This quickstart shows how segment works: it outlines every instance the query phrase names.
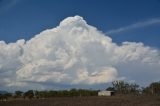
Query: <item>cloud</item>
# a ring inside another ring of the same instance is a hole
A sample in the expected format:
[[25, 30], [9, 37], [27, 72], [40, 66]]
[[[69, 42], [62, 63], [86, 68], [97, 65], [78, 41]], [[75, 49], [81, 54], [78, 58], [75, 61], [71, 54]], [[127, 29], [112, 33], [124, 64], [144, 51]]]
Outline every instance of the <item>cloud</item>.
[[[3, 13], [4, 11], [8, 10], [14, 6], [19, 2], [19, 0], [0, 0], [0, 5], [1, 7], [0, 7], [0, 14]], [[1, 5], [2, 5], [2, 6]]]
[[[47, 88], [52, 85], [67, 85], [71, 86], [80, 85], [97, 85], [107, 83], [117, 79], [135, 80], [136, 82], [145, 83], [149, 81], [155, 80], [159, 79], [160, 71], [159, 73], [160, 65], [160, 50], [156, 49], [143, 45], [143, 43], [129, 42], [123, 42], [120, 46], [113, 42], [112, 43], [112, 39], [96, 29], [95, 27], [88, 25], [86, 21], [82, 17], [78, 16], [69, 17], [60, 22], [60, 25], [55, 28], [45, 30], [31, 39], [27, 41], [23, 40], [19, 40], [15, 43], [11, 43], [7, 44], [4, 41], [0, 41], [0, 83], [1, 87], [20, 87], [28, 88], [33, 88], [38, 87], [35, 89], [43, 88]], [[145, 82], [142, 82], [142, 79], [145, 79]], [[151, 77], [144, 77], [149, 76]]]
[[155, 18], [142, 22], [135, 23], [127, 26], [116, 29], [111, 30], [105, 33], [108, 34], [114, 34], [127, 31], [137, 29], [138, 28], [150, 26], [156, 24], [160, 24], [160, 18]]

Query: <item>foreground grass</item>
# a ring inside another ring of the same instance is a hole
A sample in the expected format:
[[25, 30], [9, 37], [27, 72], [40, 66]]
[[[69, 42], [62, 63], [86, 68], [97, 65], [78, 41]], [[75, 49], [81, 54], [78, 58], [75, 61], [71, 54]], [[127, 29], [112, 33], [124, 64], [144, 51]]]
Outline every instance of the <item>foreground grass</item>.
[[104, 97], [58, 97], [47, 99], [41, 99], [23, 100], [17, 100], [19, 99], [9, 100], [4, 102], [0, 102], [0, 106], [160, 106], [160, 97], [156, 96], [136, 96], [118, 95], [120, 96]]

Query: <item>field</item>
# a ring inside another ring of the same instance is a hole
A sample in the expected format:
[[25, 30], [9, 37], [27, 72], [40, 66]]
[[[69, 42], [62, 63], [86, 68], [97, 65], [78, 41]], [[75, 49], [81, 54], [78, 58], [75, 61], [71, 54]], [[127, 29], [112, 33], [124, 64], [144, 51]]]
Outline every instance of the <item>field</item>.
[[114, 96], [110, 97], [58, 97], [47, 99], [40, 99], [24, 100], [20, 100], [14, 99], [16, 100], [11, 100], [0, 102], [0, 106], [160, 106], [160, 97], [150, 96]]

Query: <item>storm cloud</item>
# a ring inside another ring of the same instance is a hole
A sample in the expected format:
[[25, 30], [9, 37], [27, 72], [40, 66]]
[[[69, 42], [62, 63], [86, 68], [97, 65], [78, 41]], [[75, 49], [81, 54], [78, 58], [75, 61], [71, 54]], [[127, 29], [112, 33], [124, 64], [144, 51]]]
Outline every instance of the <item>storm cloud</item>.
[[63, 85], [82, 85], [80, 84], [93, 85], [107, 83], [118, 79], [129, 80], [133, 80], [139, 83], [148, 83], [151, 81], [159, 80], [160, 72], [160, 52], [158, 48], [154, 48], [146, 46], [142, 43], [130, 42], [123, 42], [120, 46], [111, 41], [113, 40], [95, 27], [88, 25], [86, 21], [82, 17], [78, 16], [73, 17], [69, 17], [60, 22], [60, 24], [56, 28], [48, 29], [36, 35], [31, 39], [27, 41], [23, 40], [18, 40], [17, 42], [13, 43], [6, 44], [4, 41], [0, 41], [0, 87], [23, 87], [34, 88], [35, 84], [39, 84], [39, 87], [43, 87], [47, 88], [47, 84], [46, 86], [45, 83], [53, 85], [59, 84]]

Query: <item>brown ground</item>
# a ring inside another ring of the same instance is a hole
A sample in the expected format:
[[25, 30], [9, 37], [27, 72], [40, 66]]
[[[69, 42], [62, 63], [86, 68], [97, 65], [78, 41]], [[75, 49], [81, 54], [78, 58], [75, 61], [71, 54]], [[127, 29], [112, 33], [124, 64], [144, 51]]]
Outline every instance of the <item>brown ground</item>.
[[4, 102], [1, 101], [0, 104], [0, 106], [160, 106], [160, 97], [146, 96], [113, 96], [111, 97], [58, 97], [49, 99], [45, 99], [23, 100], [11, 100]]

